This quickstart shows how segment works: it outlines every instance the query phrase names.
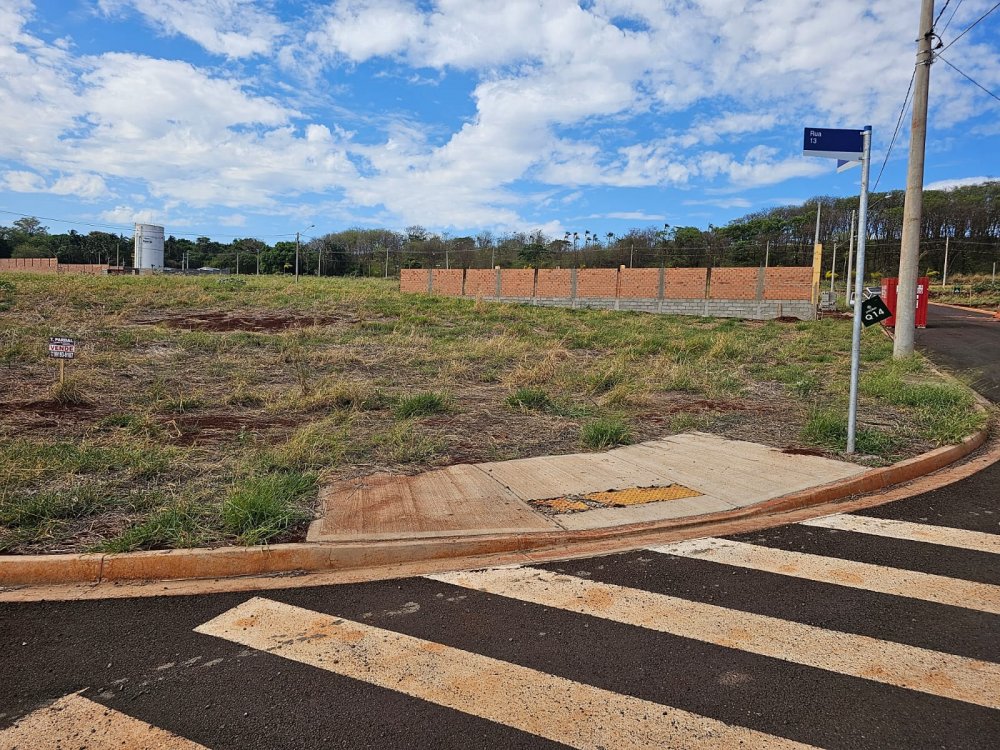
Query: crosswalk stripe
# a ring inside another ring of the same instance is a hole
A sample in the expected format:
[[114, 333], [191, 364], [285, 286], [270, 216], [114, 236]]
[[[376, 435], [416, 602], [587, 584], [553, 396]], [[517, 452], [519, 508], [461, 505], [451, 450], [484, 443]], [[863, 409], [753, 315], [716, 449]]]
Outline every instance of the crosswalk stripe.
[[993, 708], [1000, 708], [1000, 665], [855, 634], [851, 634], [621, 586], [596, 582], [536, 568], [504, 569], [452, 573], [427, 576], [433, 580], [680, 636], [856, 677]]
[[85, 698], [77, 692], [63, 697], [51, 705], [33, 712], [6, 729], [0, 731], [0, 748], [22, 748], [34, 750], [64, 750], [69, 747], [91, 750], [120, 750], [124, 748], [157, 748], [163, 750], [207, 750], [204, 746]]
[[860, 515], [836, 514], [829, 516], [802, 521], [800, 525], [854, 532], [909, 541], [925, 542], [945, 546], [994, 554], [1000, 554], [1000, 535], [892, 519], [884, 519]]
[[756, 545], [721, 538], [707, 538], [650, 547], [653, 552], [686, 557], [821, 582], [981, 611], [991, 614], [1000, 614], [1000, 586], [849, 560]]
[[578, 748], [647, 748], [654, 747], [725, 748], [747, 747], [806, 748], [803, 744], [648, 701], [616, 693], [507, 662], [376, 627], [257, 597], [237, 606], [194, 630], [398, 692]]

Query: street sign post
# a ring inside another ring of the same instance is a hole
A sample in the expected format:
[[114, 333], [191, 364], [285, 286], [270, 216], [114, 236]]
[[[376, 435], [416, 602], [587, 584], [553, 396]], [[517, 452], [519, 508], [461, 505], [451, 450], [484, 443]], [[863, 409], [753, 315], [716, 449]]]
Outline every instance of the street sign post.
[[850, 129], [804, 128], [803, 155], [838, 159], [838, 168], [846, 167], [849, 162], [860, 161], [862, 167], [854, 305], [849, 407], [846, 453], [855, 453], [857, 415], [857, 404], [860, 363], [860, 341], [864, 312], [862, 306], [864, 302], [863, 291], [867, 226], [868, 190], [872, 128], [867, 125], [863, 130]]

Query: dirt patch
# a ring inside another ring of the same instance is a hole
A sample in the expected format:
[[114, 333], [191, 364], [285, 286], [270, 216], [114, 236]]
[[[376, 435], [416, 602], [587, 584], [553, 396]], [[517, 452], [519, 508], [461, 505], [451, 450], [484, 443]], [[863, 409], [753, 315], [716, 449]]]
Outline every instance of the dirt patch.
[[95, 405], [90, 403], [70, 404], [62, 403], [52, 399], [46, 399], [24, 402], [0, 402], [0, 416], [23, 414], [29, 414], [39, 416], [59, 416], [74, 415], [83, 412], [89, 412], [95, 410]]
[[194, 331], [229, 332], [235, 331], [274, 332], [317, 326], [346, 325], [360, 322], [358, 318], [330, 315], [300, 315], [284, 313], [262, 314], [251, 313], [201, 312], [132, 321], [138, 325], [161, 325], [172, 328]]
[[820, 456], [820, 457], [828, 455], [823, 450], [811, 448], [789, 447], [782, 449], [782, 453], [792, 455]]
[[679, 413], [695, 413], [744, 411], [759, 408], [759, 404], [755, 405], [744, 401], [730, 400], [715, 400], [694, 398], [692, 399], [673, 399], [657, 404], [656, 411], [640, 414], [638, 418], [654, 423], [660, 423], [669, 422], [672, 416]]
[[174, 417], [170, 419], [163, 420], [162, 424], [174, 444], [187, 446], [228, 440], [237, 432], [257, 433], [280, 429], [288, 429], [301, 424], [301, 420], [284, 417], [275, 417], [260, 415], [200, 414]]

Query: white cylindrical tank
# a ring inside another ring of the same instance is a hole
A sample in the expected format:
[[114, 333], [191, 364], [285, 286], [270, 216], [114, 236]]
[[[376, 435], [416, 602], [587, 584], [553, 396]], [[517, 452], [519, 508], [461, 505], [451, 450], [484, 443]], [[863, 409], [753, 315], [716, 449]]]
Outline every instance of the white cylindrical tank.
[[136, 223], [134, 239], [134, 267], [140, 269], [162, 269], [164, 265], [164, 227], [156, 225]]

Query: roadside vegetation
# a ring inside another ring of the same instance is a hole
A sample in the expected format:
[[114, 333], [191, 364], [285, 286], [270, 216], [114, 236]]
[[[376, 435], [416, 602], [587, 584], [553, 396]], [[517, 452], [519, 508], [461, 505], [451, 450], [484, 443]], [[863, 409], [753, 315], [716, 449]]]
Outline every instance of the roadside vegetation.
[[[786, 448], [840, 455], [845, 443], [851, 321], [835, 317], [814, 322], [757, 322], [512, 306], [398, 293], [393, 280], [266, 277], [85, 277], [10, 275], [0, 325], [0, 553], [133, 550], [203, 545], [273, 543], [301, 538], [323, 483], [382, 471], [415, 472], [452, 464], [601, 449], [694, 429]], [[934, 375], [919, 357], [894, 362], [890, 342], [877, 328], [865, 330], [858, 462], [880, 465], [959, 439], [982, 423], [968, 388]], [[57, 389], [57, 366], [45, 356], [48, 336], [76, 337], [79, 357], [67, 365], [67, 383]]]
[[931, 301], [978, 308], [986, 310], [1000, 310], [1000, 280], [994, 280], [992, 275], [978, 275], [949, 276], [947, 286], [937, 286], [933, 281], [931, 287]]

